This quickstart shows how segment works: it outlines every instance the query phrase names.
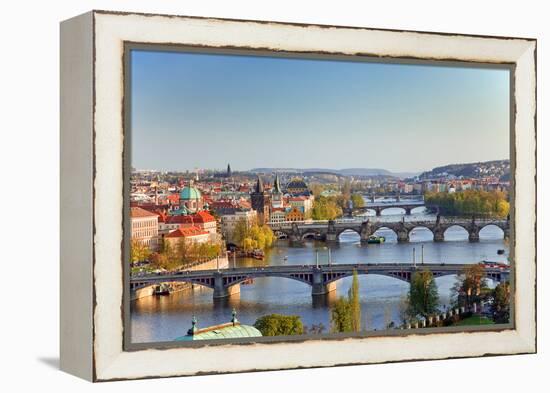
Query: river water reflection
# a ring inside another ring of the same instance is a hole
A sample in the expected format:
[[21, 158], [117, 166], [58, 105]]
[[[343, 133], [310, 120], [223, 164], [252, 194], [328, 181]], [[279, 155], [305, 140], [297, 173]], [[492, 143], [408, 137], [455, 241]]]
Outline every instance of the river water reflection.
[[[273, 277], [256, 279], [250, 284], [241, 286], [241, 293], [223, 301], [212, 301], [212, 290], [204, 288], [180, 292], [162, 297], [147, 297], [131, 303], [132, 342], [147, 342], [170, 341], [185, 334], [191, 323], [192, 315], [197, 316], [199, 328], [230, 321], [232, 308], [237, 310], [239, 320], [245, 324], [253, 324], [258, 317], [273, 313], [299, 315], [306, 326], [322, 323], [328, 332], [330, 325], [330, 306], [338, 297], [346, 294], [351, 284], [351, 277], [339, 280], [336, 289], [324, 299], [312, 301], [311, 289], [308, 285], [294, 280]], [[378, 245], [362, 245], [356, 232], [345, 232], [341, 235], [339, 244], [331, 245], [332, 263], [369, 263], [412, 262], [413, 247], [416, 251], [416, 262], [421, 262], [423, 248], [424, 261], [438, 263], [477, 263], [482, 260], [507, 261], [508, 247], [504, 240], [502, 231], [498, 227], [488, 226], [480, 232], [480, 243], [468, 243], [466, 231], [458, 227], [451, 227], [446, 233], [446, 242], [432, 243], [432, 234], [428, 229], [418, 228], [412, 233], [410, 243], [398, 243], [394, 232], [380, 229], [379, 234], [386, 237], [386, 243]], [[391, 321], [399, 322], [403, 300], [408, 290], [408, 284], [399, 280], [383, 276], [359, 276], [362, 313], [362, 327], [369, 330], [382, 329]], [[294, 264], [314, 264], [318, 252], [320, 264], [326, 264], [328, 259], [327, 243], [310, 241], [298, 246], [289, 244], [287, 240], [279, 240], [273, 248], [267, 252], [264, 262], [248, 258], [236, 259], [237, 266], [252, 266]], [[436, 279], [442, 306], [449, 304], [450, 289], [455, 281], [454, 275]], [[498, 249], [506, 249], [505, 255], [497, 255]]]

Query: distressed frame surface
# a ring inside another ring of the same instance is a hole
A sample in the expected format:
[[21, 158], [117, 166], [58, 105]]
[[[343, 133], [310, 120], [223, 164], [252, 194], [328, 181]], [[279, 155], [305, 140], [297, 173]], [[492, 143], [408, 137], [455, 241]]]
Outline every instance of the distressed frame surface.
[[[71, 208], [61, 219], [62, 233], [61, 364], [63, 369], [91, 380], [105, 380], [328, 366], [505, 354], [531, 353], [536, 351], [536, 263], [535, 240], [536, 222], [536, 41], [532, 39], [487, 37], [356, 28], [136, 14], [126, 14], [95, 11], [62, 23], [62, 168], [61, 203], [68, 203]], [[124, 52], [126, 43], [138, 43], [284, 52], [346, 56], [368, 56], [383, 59], [422, 59], [514, 65], [514, 130], [512, 140], [515, 185], [513, 199], [514, 210], [512, 231], [515, 285], [515, 315], [513, 328], [496, 332], [488, 331], [415, 334], [404, 336], [360, 338], [232, 345], [228, 344], [195, 348], [143, 349], [124, 350], [124, 276], [121, 262], [124, 257], [124, 180]], [[69, 201], [74, 191], [68, 186], [79, 183], [93, 189], [91, 200], [76, 204]], [[70, 155], [71, 143], [81, 146], [80, 154]], [[81, 225], [64, 232], [76, 216]], [[69, 285], [70, 276], [74, 276], [81, 285]], [[80, 241], [70, 242], [71, 235]]]

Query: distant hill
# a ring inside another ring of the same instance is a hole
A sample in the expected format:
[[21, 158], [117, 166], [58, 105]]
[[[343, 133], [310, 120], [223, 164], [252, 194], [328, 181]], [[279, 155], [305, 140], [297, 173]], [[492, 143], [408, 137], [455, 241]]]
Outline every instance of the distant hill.
[[301, 173], [305, 174], [318, 173], [333, 174], [343, 176], [350, 176], [373, 177], [377, 176], [394, 177], [404, 178], [418, 175], [418, 172], [412, 173], [393, 173], [387, 170], [378, 168], [349, 168], [339, 169], [317, 168], [254, 168], [249, 171], [256, 173], [267, 173], [267, 174], [276, 172], [291, 173]]
[[434, 168], [430, 171], [423, 172], [419, 177], [422, 179], [429, 179], [453, 176], [455, 177], [474, 178], [493, 176], [505, 181], [510, 177], [510, 160], [495, 160], [493, 161], [458, 164], [452, 164]]

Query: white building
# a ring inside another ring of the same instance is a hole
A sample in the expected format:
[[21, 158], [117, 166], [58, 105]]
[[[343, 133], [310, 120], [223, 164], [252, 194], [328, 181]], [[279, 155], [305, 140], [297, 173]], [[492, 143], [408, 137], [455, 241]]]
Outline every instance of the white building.
[[158, 248], [158, 215], [148, 211], [139, 207], [131, 207], [130, 210], [131, 232], [131, 239], [147, 246], [154, 251]]
[[223, 235], [227, 241], [233, 241], [233, 235], [235, 228], [237, 224], [240, 220], [244, 220], [249, 227], [250, 227], [258, 222], [257, 211], [249, 209], [251, 210], [245, 210], [237, 211], [233, 214], [223, 215], [221, 217], [221, 231]]

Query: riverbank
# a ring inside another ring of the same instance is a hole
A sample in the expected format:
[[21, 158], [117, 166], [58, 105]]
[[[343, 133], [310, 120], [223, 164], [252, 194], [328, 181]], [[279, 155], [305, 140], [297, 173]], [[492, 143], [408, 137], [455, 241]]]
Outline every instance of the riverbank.
[[[227, 269], [229, 266], [229, 260], [226, 254], [224, 256], [207, 261], [199, 263], [197, 263], [185, 270], [192, 271], [198, 270], [221, 269]], [[130, 299], [132, 302], [145, 297], [153, 296], [156, 285], [152, 285], [132, 291]], [[175, 283], [171, 285], [171, 289], [170, 293], [174, 293], [193, 289], [193, 284], [189, 283]]]

